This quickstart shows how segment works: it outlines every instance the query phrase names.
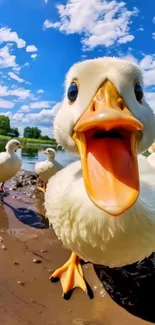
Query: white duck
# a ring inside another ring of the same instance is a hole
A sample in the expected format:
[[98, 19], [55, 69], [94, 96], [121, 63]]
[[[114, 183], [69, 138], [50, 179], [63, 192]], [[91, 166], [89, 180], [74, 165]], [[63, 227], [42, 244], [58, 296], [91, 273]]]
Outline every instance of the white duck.
[[155, 168], [155, 143], [152, 143], [152, 144], [149, 148], [148, 150], [150, 154], [147, 158], [148, 163], [154, 168]]
[[[137, 156], [149, 147], [155, 137], [155, 118], [152, 110], [146, 102], [143, 92], [143, 84], [141, 71], [136, 64], [119, 58], [105, 57], [93, 60], [89, 60], [75, 64], [70, 70], [67, 76], [65, 93], [63, 102], [54, 122], [54, 132], [56, 140], [66, 149], [72, 153], [80, 156], [81, 161], [74, 162], [55, 175], [48, 183], [45, 196], [46, 215], [56, 234], [66, 247], [73, 252], [69, 260], [60, 268], [53, 273], [51, 277], [52, 281], [60, 278], [65, 296], [72, 288], [79, 286], [86, 292], [86, 286], [84, 280], [79, 258], [97, 264], [107, 265], [111, 268], [124, 266], [138, 261], [151, 254], [155, 248], [155, 190], [155, 180], [152, 176], [153, 170], [147, 163], [146, 158], [140, 155], [138, 169]], [[139, 167], [140, 169], [140, 182], [139, 179]]]
[[47, 160], [39, 162], [38, 161], [35, 165], [35, 170], [36, 174], [38, 174], [40, 178], [43, 182], [43, 187], [38, 187], [38, 189], [43, 190], [41, 191], [45, 192], [47, 181], [48, 183], [49, 178], [56, 174], [56, 172], [57, 172], [63, 168], [63, 166], [56, 161], [55, 158], [55, 150], [52, 148], [47, 148], [43, 153], [48, 156]]
[[14, 139], [10, 140], [9, 140], [5, 147], [6, 151], [7, 152], [1, 152], [0, 155], [0, 182], [2, 183], [1, 188], [2, 191], [4, 191], [4, 183], [14, 177], [16, 173], [20, 170], [22, 165], [22, 161], [20, 157], [16, 154], [17, 149], [23, 148], [22, 147], [19, 141]]

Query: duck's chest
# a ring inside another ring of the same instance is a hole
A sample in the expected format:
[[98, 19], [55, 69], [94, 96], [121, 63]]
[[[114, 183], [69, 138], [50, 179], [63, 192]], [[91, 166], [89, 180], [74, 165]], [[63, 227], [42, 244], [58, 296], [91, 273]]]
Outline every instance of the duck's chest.
[[11, 154], [3, 165], [3, 169], [2, 172], [3, 172], [2, 176], [7, 176], [7, 180], [8, 179], [13, 176], [20, 170], [22, 163], [21, 159], [15, 154]]
[[155, 249], [155, 225], [153, 221], [147, 217], [148, 212], [138, 200], [133, 207], [118, 217], [113, 217], [107, 214], [103, 211], [95, 206], [88, 196], [81, 175], [81, 171], [75, 162], [72, 167], [76, 169], [71, 173], [70, 168], [64, 169], [49, 180], [45, 196], [45, 201], [46, 215], [56, 234], [63, 243], [64, 246], [73, 251], [83, 259], [91, 262], [95, 264], [99, 264], [106, 265], [110, 267], [119, 267], [124, 265], [131, 264], [144, 258], [149, 256]]
[[105, 289], [114, 301], [129, 312], [134, 315], [147, 321], [155, 323], [155, 304], [154, 300], [155, 288], [155, 252], [152, 255], [140, 262], [118, 268], [111, 268], [101, 265], [94, 265], [94, 269], [98, 277], [102, 283]]
[[50, 195], [48, 199], [46, 194], [46, 209], [48, 213], [48, 217], [58, 237], [68, 249], [77, 253], [82, 259], [98, 264], [106, 265], [111, 267], [120, 266], [133, 263], [140, 260], [149, 255], [154, 251], [155, 245], [155, 238], [154, 234], [155, 228], [152, 222], [147, 219], [141, 206], [137, 203], [134, 208], [129, 211], [125, 214], [116, 218], [108, 215], [94, 205], [88, 197], [83, 185], [77, 182], [73, 189], [72, 185], [66, 189], [62, 195], [58, 191], [56, 187], [55, 188], [56, 197]]

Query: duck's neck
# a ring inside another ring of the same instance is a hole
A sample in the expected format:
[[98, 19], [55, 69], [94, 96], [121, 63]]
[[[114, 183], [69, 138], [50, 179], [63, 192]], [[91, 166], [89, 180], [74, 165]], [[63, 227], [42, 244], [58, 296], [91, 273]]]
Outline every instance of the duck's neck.
[[47, 160], [51, 162], [55, 159], [54, 158], [49, 156], [48, 155], [48, 159]]
[[11, 155], [14, 155], [15, 154], [15, 150], [14, 152], [13, 150], [8, 148], [8, 149], [5, 151]]

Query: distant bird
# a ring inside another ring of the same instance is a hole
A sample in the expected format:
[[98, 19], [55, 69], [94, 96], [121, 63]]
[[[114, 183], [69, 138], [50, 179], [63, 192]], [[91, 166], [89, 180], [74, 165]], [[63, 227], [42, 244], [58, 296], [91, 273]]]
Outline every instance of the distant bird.
[[[54, 121], [54, 134], [57, 142], [73, 154], [80, 154], [80, 160], [71, 164], [59, 172], [48, 182], [45, 197], [46, 216], [59, 239], [63, 242], [64, 246], [73, 252], [69, 260], [60, 268], [53, 273], [51, 277], [52, 282], [60, 278], [65, 299], [69, 291], [78, 286], [87, 292], [79, 257], [94, 264], [95, 270], [101, 281], [107, 280], [106, 289], [115, 301], [120, 302], [121, 306], [142, 318], [148, 320], [155, 321], [154, 302], [150, 303], [151, 297], [148, 297], [148, 292], [153, 292], [155, 280], [155, 263], [153, 263], [151, 254], [155, 251], [155, 182], [154, 171], [147, 162], [146, 158], [140, 155], [138, 160], [137, 155], [147, 150], [155, 138], [155, 117], [153, 111], [147, 103], [143, 91], [143, 80], [141, 71], [136, 63], [117, 58], [106, 57], [93, 60], [89, 60], [75, 64], [70, 70], [67, 76], [64, 99]], [[150, 284], [150, 274], [154, 282]], [[138, 283], [138, 277], [142, 278]], [[131, 305], [128, 309], [128, 301]]]
[[5, 147], [6, 151], [7, 152], [1, 152], [0, 155], [0, 182], [2, 183], [1, 187], [0, 187], [3, 192], [5, 191], [4, 186], [5, 182], [9, 180], [16, 175], [16, 173], [20, 170], [22, 165], [22, 161], [21, 159], [16, 153], [17, 150], [22, 148], [22, 147], [19, 141], [14, 139], [10, 140], [9, 140]]
[[154, 168], [155, 168], [155, 143], [153, 143], [149, 148], [148, 150], [150, 154], [147, 158], [148, 163]]
[[43, 153], [48, 156], [48, 159], [44, 161], [38, 162], [35, 165], [35, 170], [36, 174], [38, 174], [40, 178], [43, 182], [43, 186], [42, 187], [38, 187], [38, 189], [44, 192], [45, 192], [46, 188], [46, 185], [50, 177], [51, 177], [57, 173], [57, 171], [61, 170], [63, 167], [62, 165], [58, 163], [55, 159], [55, 150], [52, 148], [47, 148]]

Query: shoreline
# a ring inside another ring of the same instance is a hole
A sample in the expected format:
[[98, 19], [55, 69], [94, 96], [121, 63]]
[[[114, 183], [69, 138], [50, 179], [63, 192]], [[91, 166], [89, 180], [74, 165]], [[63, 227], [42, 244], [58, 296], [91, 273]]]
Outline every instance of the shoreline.
[[75, 289], [69, 301], [62, 299], [62, 292], [60, 282], [52, 283], [49, 281], [49, 277], [52, 272], [66, 261], [70, 255], [70, 252], [63, 248], [61, 243], [55, 235], [53, 230], [48, 228], [48, 225], [44, 228], [31, 227], [33, 223], [29, 221], [30, 226], [26, 223], [22, 223], [24, 215], [26, 221], [39, 216], [42, 221], [44, 220], [45, 211], [43, 206], [44, 196], [42, 192], [38, 193], [35, 187], [39, 184], [39, 180], [37, 176], [34, 177], [34, 173], [21, 171], [7, 184], [8, 189], [15, 186], [16, 190], [10, 189], [9, 195], [4, 196], [4, 203], [0, 205], [0, 263], [1, 267], [0, 278], [0, 324], [5, 325], [92, 325], [132, 325], [149, 325], [150, 323], [145, 322], [129, 314], [123, 309], [115, 304], [110, 297], [106, 294], [93, 269], [92, 265], [88, 264], [82, 266], [85, 277], [94, 292], [94, 299], [90, 300], [88, 296], [80, 289]]
[[50, 146], [56, 150], [58, 150], [63, 151], [64, 149], [59, 145], [57, 145], [56, 141], [53, 137], [53, 139], [46, 140], [40, 139], [24, 138], [17, 137], [5, 136], [0, 135], [0, 142], [6, 142], [12, 139], [16, 139], [19, 140], [22, 144], [27, 145], [46, 146]]

